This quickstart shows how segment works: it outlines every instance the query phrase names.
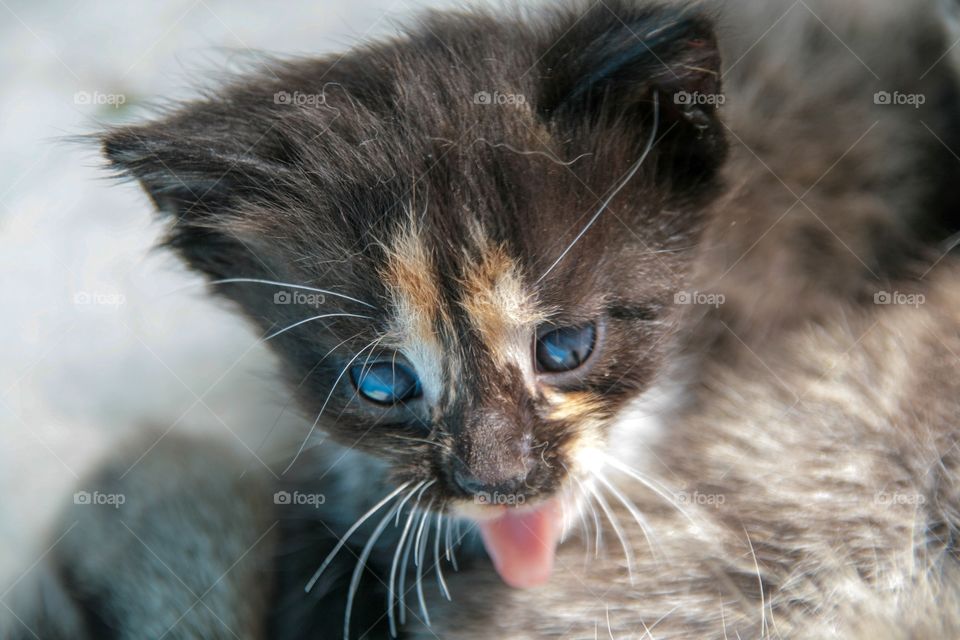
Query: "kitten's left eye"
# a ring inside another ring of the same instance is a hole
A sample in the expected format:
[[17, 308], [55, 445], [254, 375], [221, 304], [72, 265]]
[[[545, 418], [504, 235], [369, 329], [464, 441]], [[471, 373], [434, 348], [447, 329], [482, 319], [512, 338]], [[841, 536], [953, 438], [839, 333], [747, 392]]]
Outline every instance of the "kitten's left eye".
[[551, 373], [559, 373], [573, 370], [580, 367], [588, 360], [594, 349], [596, 338], [596, 328], [594, 324], [575, 327], [565, 327], [554, 329], [542, 334], [537, 338], [535, 352], [538, 369], [542, 372]]
[[350, 373], [352, 382], [358, 393], [368, 400], [377, 404], [386, 405], [393, 405], [409, 401], [423, 396], [420, 381], [415, 372], [403, 364], [390, 362], [371, 363], [367, 366], [359, 365], [352, 367]]

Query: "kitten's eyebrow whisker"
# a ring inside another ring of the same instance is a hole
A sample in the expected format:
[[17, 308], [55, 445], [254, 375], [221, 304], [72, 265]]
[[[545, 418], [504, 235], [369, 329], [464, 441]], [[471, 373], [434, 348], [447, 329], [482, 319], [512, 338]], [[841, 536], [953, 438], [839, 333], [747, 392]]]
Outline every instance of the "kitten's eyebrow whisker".
[[374, 340], [356, 353], [341, 371], [333, 383], [327, 396], [316, 418], [312, 424], [307, 434], [293, 458], [281, 475], [285, 475], [295, 463], [303, 451], [316, 428], [321, 418], [339, 383], [350, 367], [359, 357], [365, 350], [373, 348], [383, 340], [382, 337]]
[[547, 276], [566, 256], [598, 220], [614, 199], [626, 186], [632, 179], [644, 163], [655, 144], [659, 126], [659, 94], [654, 91], [654, 120], [650, 138], [641, 156], [620, 182], [614, 188], [588, 222], [561, 254], [535, 282], [535, 284], [541, 283]]
[[286, 332], [302, 325], [310, 322], [328, 318], [341, 317], [346, 317], [362, 319], [373, 320], [371, 316], [347, 313], [333, 313], [329, 314], [325, 314], [304, 319], [299, 321], [273, 333], [263, 339], [263, 341], [268, 341]]
[[207, 284], [220, 284], [241, 283], [260, 284], [291, 288], [292, 289], [309, 291], [328, 295], [350, 301], [374, 309], [380, 309], [377, 306], [350, 296], [348, 295], [325, 289], [270, 280], [253, 278], [228, 278], [209, 281]]
[[[352, 535], [367, 520], [386, 504], [395, 498], [406, 489], [412, 483], [409, 481], [402, 484], [392, 491], [358, 519], [345, 533], [337, 544], [311, 578], [305, 588], [305, 592], [309, 593], [317, 581]], [[388, 512], [392, 515], [393, 511]]]

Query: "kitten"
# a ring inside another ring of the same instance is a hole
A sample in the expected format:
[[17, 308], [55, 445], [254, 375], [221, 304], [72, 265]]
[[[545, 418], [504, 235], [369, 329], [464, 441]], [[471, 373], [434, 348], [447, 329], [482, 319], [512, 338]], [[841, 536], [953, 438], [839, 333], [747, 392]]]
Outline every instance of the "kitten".
[[[209, 446], [174, 441], [127, 476], [124, 454], [90, 484], [124, 494], [132, 508], [72, 512], [78, 532], [52, 553], [47, 607], [70, 613], [45, 618], [52, 637], [178, 637], [380, 637], [428, 623], [443, 637], [582, 635], [593, 631], [597, 612], [576, 585], [623, 585], [625, 567], [612, 556], [572, 575], [566, 568], [582, 547], [557, 544], [587, 516], [649, 520], [651, 542], [684, 562], [657, 563], [634, 528], [613, 530], [644, 581], [634, 591], [618, 588], [609, 627], [620, 636], [644, 621], [688, 638], [718, 633], [717, 589], [730, 605], [730, 625], [747, 635], [759, 633], [753, 611], [788, 618], [829, 590], [787, 577], [803, 568], [805, 544], [829, 544], [838, 525], [867, 526], [875, 513], [851, 512], [851, 520], [787, 525], [810, 496], [837, 479], [789, 487], [791, 500], [764, 494], [775, 505], [758, 512], [731, 497], [771, 488], [769, 474], [757, 488], [737, 451], [778, 464], [786, 446], [820, 460], [824, 449], [802, 449], [809, 435], [785, 425], [766, 441], [760, 426], [784, 408], [783, 389], [758, 382], [750, 348], [795, 385], [811, 381], [803, 365], [811, 353], [843, 354], [842, 337], [805, 336], [810, 322], [837, 317], [837, 300], [864, 295], [877, 276], [904, 279], [926, 245], [954, 227], [952, 202], [943, 199], [953, 174], [936, 139], [916, 136], [914, 113], [897, 104], [886, 110], [844, 93], [846, 66], [831, 71], [821, 92], [805, 89], [810, 75], [751, 77], [751, 60], [729, 76], [742, 103], [721, 120], [720, 53], [712, 14], [700, 5], [606, 2], [515, 17], [475, 13], [432, 14], [397, 40], [366, 45], [337, 58], [272, 64], [154, 122], [107, 132], [103, 149], [118, 173], [137, 179], [171, 221], [169, 245], [247, 315], [281, 357], [285, 375], [309, 423], [280, 485], [240, 473], [243, 465]], [[659, 488], [678, 480], [696, 495], [730, 495], [730, 502], [692, 529], [647, 488], [598, 475], [598, 465], [661, 475], [655, 458], [634, 459], [651, 447], [676, 476], [656, 479]], [[899, 361], [885, 351], [840, 382], [860, 398], [859, 375], [874, 373], [889, 386], [947, 389], [944, 369], [922, 367], [931, 346], [918, 344]], [[775, 172], [802, 192], [827, 171], [807, 196], [840, 212], [829, 225], [792, 217], [765, 242], [784, 193], [746, 149], [776, 154]], [[950, 142], [956, 137], [949, 109], [956, 99], [952, 73], [937, 69], [912, 85], [939, 97], [920, 112]], [[428, 604], [423, 579], [454, 561], [458, 542], [461, 578], [449, 585], [454, 605]], [[840, 434], [823, 427], [820, 440], [846, 455], [876, 421], [862, 409]], [[809, 17], [784, 59], [834, 61], [806, 55], [830, 41]], [[701, 282], [731, 302], [703, 315], [676, 303]], [[915, 419], [909, 406], [883, 414], [930, 432], [929, 451], [941, 445], [944, 423]], [[847, 159], [847, 129], [883, 114], [876, 133]], [[812, 282], [818, 291], [801, 319], [783, 313], [783, 296], [807, 292]], [[925, 13], [911, 33], [926, 49], [947, 48]], [[665, 426], [639, 419], [659, 392], [669, 392], [656, 409], [678, 415]], [[926, 320], [949, 334], [952, 297], [944, 296]], [[803, 119], [815, 98], [835, 107], [836, 120]], [[736, 24], [763, 24], [746, 4], [729, 8]], [[899, 310], [884, 324], [888, 338], [910, 323]], [[770, 130], [769, 109], [777, 107], [790, 139]], [[894, 477], [932, 499], [940, 497], [909, 474]], [[797, 101], [749, 101], [750, 96], [773, 89]], [[926, 450], [904, 447], [904, 460], [917, 468]], [[882, 433], [873, 442], [887, 454], [898, 441]], [[767, 255], [785, 261], [783, 268], [762, 272]], [[742, 261], [734, 253], [757, 241], [756, 253]], [[854, 307], [851, 331], [870, 314]], [[712, 284], [707, 276], [725, 271], [730, 280]], [[507, 590], [548, 583], [547, 591]], [[902, 517], [881, 533], [902, 532]], [[728, 136], [738, 149], [727, 164]], [[900, 547], [893, 537], [877, 553]]]

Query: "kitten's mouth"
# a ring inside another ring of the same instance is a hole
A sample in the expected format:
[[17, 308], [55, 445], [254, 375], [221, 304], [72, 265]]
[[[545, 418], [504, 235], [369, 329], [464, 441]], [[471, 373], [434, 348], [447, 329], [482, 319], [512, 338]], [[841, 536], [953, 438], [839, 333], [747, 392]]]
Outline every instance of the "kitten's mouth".
[[558, 498], [553, 498], [532, 508], [502, 507], [500, 513], [491, 518], [477, 520], [484, 545], [493, 562], [495, 569], [506, 584], [515, 588], [530, 588], [545, 584], [551, 576], [557, 547], [563, 524], [561, 510]]

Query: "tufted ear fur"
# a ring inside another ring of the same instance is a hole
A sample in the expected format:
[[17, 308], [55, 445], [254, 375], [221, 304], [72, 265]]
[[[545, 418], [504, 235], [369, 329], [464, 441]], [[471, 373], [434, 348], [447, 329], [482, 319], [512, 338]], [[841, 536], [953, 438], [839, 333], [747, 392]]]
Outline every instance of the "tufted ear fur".
[[547, 42], [545, 52], [537, 65], [544, 82], [539, 109], [544, 117], [562, 126], [620, 126], [644, 140], [643, 126], [650, 122], [655, 105], [659, 116], [658, 147], [661, 155], [670, 158], [666, 165], [672, 180], [683, 183], [711, 178], [725, 158], [726, 144], [717, 109], [723, 102], [720, 78], [720, 57], [711, 17], [695, 7], [624, 2], [600, 2], [582, 15], [571, 15], [558, 40]]

